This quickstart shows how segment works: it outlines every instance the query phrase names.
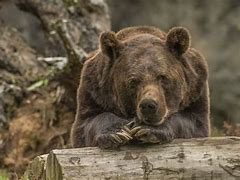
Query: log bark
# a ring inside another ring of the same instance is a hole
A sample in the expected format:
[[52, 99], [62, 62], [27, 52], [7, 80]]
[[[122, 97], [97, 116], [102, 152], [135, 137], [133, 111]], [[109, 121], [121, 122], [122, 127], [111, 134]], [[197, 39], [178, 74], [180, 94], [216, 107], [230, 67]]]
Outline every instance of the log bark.
[[191, 139], [182, 139], [174, 140], [172, 143], [160, 145], [130, 145], [122, 147], [120, 150], [102, 150], [96, 147], [91, 147], [75, 149], [70, 149], [52, 150], [49, 154], [36, 157], [29, 166], [24, 176], [25, 179], [54, 179], [58, 180], [65, 179], [130, 179], [134, 180], [137, 179], [212, 179], [233, 180], [240, 179], [240, 137], [211, 137], [213, 138]]

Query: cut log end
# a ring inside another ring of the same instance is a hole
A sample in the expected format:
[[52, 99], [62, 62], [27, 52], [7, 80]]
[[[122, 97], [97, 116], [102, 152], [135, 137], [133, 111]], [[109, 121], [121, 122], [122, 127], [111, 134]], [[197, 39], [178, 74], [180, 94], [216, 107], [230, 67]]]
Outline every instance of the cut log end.
[[162, 145], [148, 145], [128, 146], [122, 147], [119, 151], [113, 150], [102, 150], [96, 147], [92, 147], [73, 149], [68, 149], [54, 150], [47, 155], [44, 155], [36, 157], [29, 166], [24, 177], [28, 179], [54, 179], [58, 180], [65, 179], [146, 179], [229, 179], [240, 179], [240, 137], [211, 137], [213, 138], [191, 139], [180, 139], [176, 140], [171, 143]]

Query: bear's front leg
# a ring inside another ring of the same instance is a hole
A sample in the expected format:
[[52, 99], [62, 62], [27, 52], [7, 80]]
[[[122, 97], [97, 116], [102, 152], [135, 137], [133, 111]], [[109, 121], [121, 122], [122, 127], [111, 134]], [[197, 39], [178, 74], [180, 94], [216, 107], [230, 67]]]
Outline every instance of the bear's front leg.
[[119, 127], [114, 130], [108, 131], [109, 132], [99, 133], [96, 137], [96, 145], [101, 148], [106, 149], [110, 148], [113, 149], [119, 148], [120, 146], [125, 144], [129, 141], [133, 139], [130, 133], [131, 132], [129, 128], [126, 126], [121, 125], [121, 127]]
[[124, 125], [121, 129], [121, 131], [126, 131], [134, 140], [138, 140], [139, 142], [148, 143], [164, 143], [172, 141], [174, 137], [173, 129], [166, 123], [159, 126], [143, 125], [144, 124], [139, 125], [136, 121], [135, 119]]
[[131, 140], [132, 138], [130, 134], [130, 130], [126, 127], [124, 127], [129, 121], [125, 119], [119, 117], [111, 113], [107, 112], [105, 112], [92, 117], [82, 119], [79, 117], [75, 122], [72, 129], [72, 142], [74, 147], [97, 146], [101, 148], [118, 148], [119, 146], [124, 144]]
[[159, 126], [141, 125], [139, 125], [139, 126], [135, 124], [131, 129], [130, 131], [130, 135], [135, 139], [136, 139], [141, 142], [146, 143], [166, 143], [172, 141], [174, 138], [174, 132], [172, 128], [166, 124], [163, 124]]
[[154, 126], [142, 124], [138, 124], [135, 119], [124, 125], [121, 129], [121, 131], [126, 131], [133, 139], [138, 141], [142, 143], [166, 143], [172, 141], [174, 138], [175, 137], [174, 132], [170, 125], [167, 123], [165, 123], [159, 126]]

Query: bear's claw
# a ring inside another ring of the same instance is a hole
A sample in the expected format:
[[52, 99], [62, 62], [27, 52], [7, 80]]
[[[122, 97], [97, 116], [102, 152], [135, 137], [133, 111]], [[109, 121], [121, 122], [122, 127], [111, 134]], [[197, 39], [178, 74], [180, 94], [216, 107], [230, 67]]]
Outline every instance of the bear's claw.
[[141, 129], [141, 126], [139, 130], [138, 128], [139, 131], [136, 132], [134, 136], [136, 137], [140, 137], [146, 135], [150, 133], [150, 129]]
[[117, 132], [116, 135], [117, 135], [121, 138], [124, 138], [126, 140], [131, 140], [132, 138], [127, 132], [123, 131], [121, 132]]
[[136, 124], [136, 122], [137, 121], [133, 120], [131, 121], [123, 127], [127, 127], [128, 129], [132, 129]]
[[116, 143], [120, 143], [121, 145], [122, 141], [121, 138], [120, 138], [115, 134], [110, 134], [110, 136], [114, 139], [112, 140]]
[[160, 139], [156, 137], [155, 134], [154, 135], [151, 131], [151, 129], [145, 129], [141, 127], [136, 130], [138, 130], [134, 135], [135, 138], [145, 143], [159, 143], [162, 141], [158, 140]]
[[133, 139], [129, 132], [130, 132], [130, 129], [126, 128], [128, 129], [125, 128], [123, 129], [121, 129], [121, 131], [111, 134], [111, 136], [117, 143], [124, 144], [130, 140], [131, 140]]
[[130, 134], [131, 130], [126, 126], [123, 126], [123, 130], [124, 130], [128, 133]]
[[143, 128], [141, 126], [137, 126], [133, 128], [132, 127], [130, 134], [133, 136], [139, 131]]

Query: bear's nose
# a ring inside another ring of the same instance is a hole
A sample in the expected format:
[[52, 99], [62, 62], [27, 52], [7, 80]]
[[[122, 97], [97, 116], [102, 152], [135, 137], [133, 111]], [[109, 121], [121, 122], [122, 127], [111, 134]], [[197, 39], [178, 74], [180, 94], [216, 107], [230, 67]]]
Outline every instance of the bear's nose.
[[157, 109], [157, 103], [152, 99], [146, 99], [142, 100], [139, 106], [141, 113], [145, 115], [152, 114], [156, 113]]

